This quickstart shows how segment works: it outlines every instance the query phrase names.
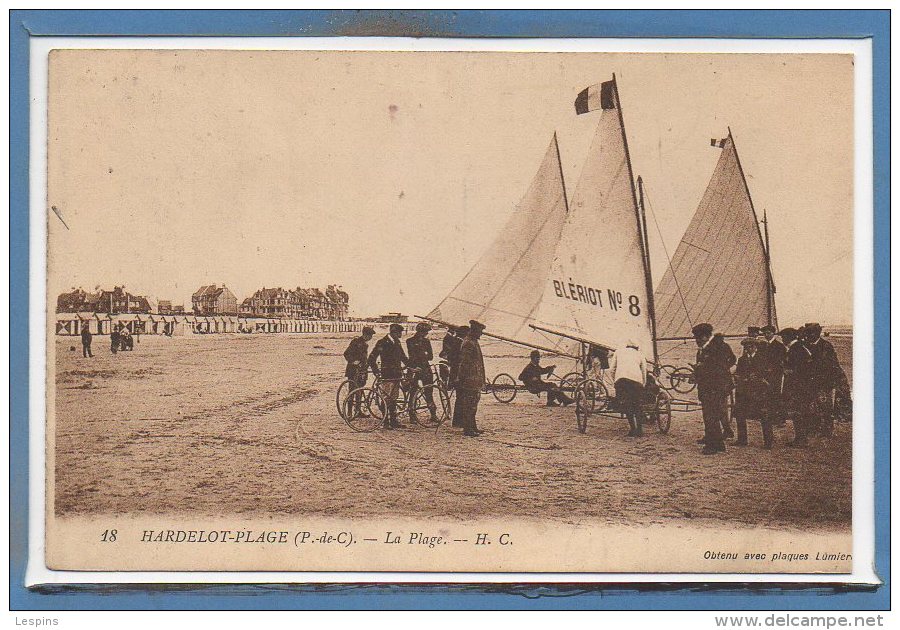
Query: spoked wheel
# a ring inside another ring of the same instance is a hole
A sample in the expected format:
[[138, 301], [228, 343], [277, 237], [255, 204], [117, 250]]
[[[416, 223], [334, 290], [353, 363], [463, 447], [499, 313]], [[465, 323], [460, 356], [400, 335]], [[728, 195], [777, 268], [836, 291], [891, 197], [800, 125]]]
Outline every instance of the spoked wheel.
[[372, 432], [382, 425], [386, 412], [386, 403], [382, 395], [375, 388], [369, 387], [353, 389], [346, 397], [343, 404], [342, 416], [350, 428], [359, 432]]
[[670, 429], [672, 412], [671, 405], [671, 399], [666, 392], [661, 391], [657, 394], [654, 408], [649, 415], [651, 420], [656, 423], [658, 431], [662, 434], [667, 434]]
[[598, 381], [589, 379], [582, 382], [576, 387], [574, 399], [575, 399], [575, 411], [578, 431], [582, 434], [586, 432], [588, 420], [591, 414], [595, 412], [598, 399], [603, 397], [598, 395], [601, 391], [605, 392], [605, 387]]
[[659, 367], [659, 373], [658, 382], [661, 387], [666, 390], [671, 390], [673, 387], [671, 379], [672, 373], [676, 370], [675, 366], [669, 365], [663, 365]]
[[339, 415], [346, 421], [344, 403], [347, 395], [352, 387], [352, 383], [349, 379], [345, 379], [338, 387], [336, 395], [336, 404]]
[[693, 370], [688, 367], [682, 367], [674, 370], [669, 377], [672, 389], [681, 394], [686, 394], [694, 390], [696, 386]]
[[515, 399], [517, 392], [515, 379], [510, 375], [506, 373], [501, 373], [494, 378], [491, 385], [491, 392], [497, 401], [503, 403], [510, 403]]
[[[437, 427], [449, 417], [451, 408], [449, 395], [442, 387], [431, 384], [417, 390], [413, 403], [411, 418], [418, 425], [429, 428]], [[433, 408], [429, 404], [433, 402]]]
[[583, 380], [583, 375], [578, 372], [570, 372], [563, 377], [560, 381], [560, 389], [567, 394], [572, 395], [580, 382]]

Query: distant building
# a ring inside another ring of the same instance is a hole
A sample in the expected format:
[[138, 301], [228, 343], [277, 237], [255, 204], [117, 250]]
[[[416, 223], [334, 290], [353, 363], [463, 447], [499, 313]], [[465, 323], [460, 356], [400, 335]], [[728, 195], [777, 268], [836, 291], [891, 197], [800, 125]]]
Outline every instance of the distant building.
[[281, 288], [264, 288], [257, 291], [253, 295], [242, 302], [239, 308], [240, 315], [248, 316], [289, 319], [323, 319], [343, 321], [347, 319], [349, 308], [349, 295], [336, 285], [329, 285], [324, 292], [317, 288], [306, 288], [298, 287], [292, 291]]
[[407, 315], [402, 315], [404, 314], [393, 312], [388, 313], [378, 317], [377, 320], [380, 323], [407, 323], [409, 319]]
[[264, 288], [256, 291], [253, 296], [243, 301], [241, 305], [241, 313], [250, 316], [270, 318], [301, 318], [300, 306], [293, 292], [279, 287], [277, 288]]
[[201, 315], [237, 315], [239, 310], [236, 296], [224, 285], [220, 287], [214, 284], [200, 287], [192, 296], [192, 306], [194, 314]]
[[171, 300], [158, 300], [157, 312], [161, 315], [180, 315], [186, 314], [184, 308], [184, 304], [173, 304]]
[[88, 312], [118, 314], [123, 313], [148, 313], [152, 312], [152, 306], [147, 297], [134, 295], [128, 292], [122, 286], [117, 286], [110, 290], [100, 289], [94, 292], [87, 292], [80, 288], [74, 289], [70, 292], [59, 295], [57, 301], [57, 312]]

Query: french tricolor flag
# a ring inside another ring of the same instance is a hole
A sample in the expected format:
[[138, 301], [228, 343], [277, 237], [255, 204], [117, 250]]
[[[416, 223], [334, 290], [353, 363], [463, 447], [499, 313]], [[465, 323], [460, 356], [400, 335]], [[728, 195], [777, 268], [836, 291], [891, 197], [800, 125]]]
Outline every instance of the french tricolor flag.
[[614, 85], [614, 81], [607, 81], [584, 89], [578, 95], [575, 101], [576, 114], [582, 114], [599, 109], [607, 110], [616, 108], [614, 93], [615, 89]]

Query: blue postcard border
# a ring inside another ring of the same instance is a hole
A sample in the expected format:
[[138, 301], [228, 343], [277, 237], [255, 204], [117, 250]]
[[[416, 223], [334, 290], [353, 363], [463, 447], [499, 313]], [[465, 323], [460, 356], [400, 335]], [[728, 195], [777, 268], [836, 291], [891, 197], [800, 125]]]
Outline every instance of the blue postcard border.
[[[122, 10], [13, 10], [10, 19], [10, 610], [280, 609], [488, 609], [859, 610], [888, 610], [890, 605], [890, 10], [802, 11], [749, 10], [469, 11], [333, 11], [241, 10], [130, 11]], [[29, 39], [44, 36], [294, 36], [551, 37], [872, 38], [873, 47], [874, 160], [875, 478], [876, 573], [885, 581], [883, 587], [857, 590], [839, 586], [672, 584], [640, 585], [360, 585], [356, 586], [246, 585], [91, 585], [34, 589], [24, 588], [28, 535], [29, 239]]]

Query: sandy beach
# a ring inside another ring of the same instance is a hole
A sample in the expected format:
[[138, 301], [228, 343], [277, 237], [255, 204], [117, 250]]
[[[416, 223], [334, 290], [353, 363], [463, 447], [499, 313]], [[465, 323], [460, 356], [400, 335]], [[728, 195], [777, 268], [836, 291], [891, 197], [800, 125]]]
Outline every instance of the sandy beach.
[[[594, 416], [585, 435], [577, 432], [574, 410], [544, 407], [543, 400], [522, 391], [511, 405], [483, 396], [478, 423], [487, 431], [481, 439], [468, 439], [446, 425], [436, 431], [415, 427], [393, 432], [355, 433], [337, 416], [334, 398], [343, 373], [342, 352], [351, 336], [235, 335], [172, 338], [143, 336], [132, 352], [110, 354], [107, 337], [94, 337], [94, 358], [82, 358], [78, 338], [56, 338], [55, 512], [58, 516], [179, 514], [202, 515], [451, 518], [535, 518], [569, 522], [588, 520], [612, 524], [664, 524], [676, 521], [702, 524], [791, 528], [822, 531], [849, 531], [851, 520], [851, 426], [839, 423], [832, 439], [815, 438], [809, 450], [786, 449], [791, 427], [776, 428], [777, 448], [765, 452], [758, 424], [751, 424], [751, 446], [729, 449], [723, 456], [701, 457], [695, 440], [703, 433], [699, 412], [675, 414], [668, 435], [651, 429], [644, 438], [626, 438], [626, 421]], [[504, 371], [516, 375], [527, 360], [527, 350], [487, 341], [485, 348], [488, 375]], [[832, 338], [849, 376], [851, 337]], [[693, 352], [685, 346], [663, 353], [675, 362]], [[558, 360], [560, 371], [572, 367]]]

